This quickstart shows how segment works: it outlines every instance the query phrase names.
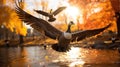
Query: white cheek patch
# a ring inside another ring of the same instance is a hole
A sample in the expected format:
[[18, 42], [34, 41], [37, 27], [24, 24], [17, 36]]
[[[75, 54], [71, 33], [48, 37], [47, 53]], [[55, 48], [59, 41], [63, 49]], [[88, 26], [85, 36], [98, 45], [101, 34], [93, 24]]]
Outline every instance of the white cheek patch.
[[72, 38], [72, 34], [64, 32], [64, 34], [63, 34], [66, 39], [71, 39]]

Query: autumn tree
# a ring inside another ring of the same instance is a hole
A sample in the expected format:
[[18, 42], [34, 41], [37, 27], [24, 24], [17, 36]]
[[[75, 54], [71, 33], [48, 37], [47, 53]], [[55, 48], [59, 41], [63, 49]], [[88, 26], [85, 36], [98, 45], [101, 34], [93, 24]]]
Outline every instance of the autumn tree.
[[115, 23], [116, 21], [113, 16], [114, 16], [114, 12], [112, 8], [111, 4], [109, 0], [105, 0], [107, 1], [102, 2], [104, 1], [100, 1], [96, 3], [92, 2], [94, 3], [90, 3], [86, 6], [87, 10], [86, 9], [87, 12], [85, 24], [85, 28], [89, 29], [96, 28], [94, 27], [98, 28], [102, 27], [108, 24], [108, 23], [112, 23], [113, 25], [111, 28], [112, 31], [116, 31], [116, 24]]
[[[3, 25], [12, 32], [15, 32], [16, 34], [20, 34], [24, 36], [25, 36], [27, 32], [26, 31], [25, 25], [24, 27], [22, 24], [22, 23], [18, 17], [14, 9], [10, 6], [6, 5], [8, 2], [5, 0], [0, 0], [0, 15], [1, 13], [0, 20], [0, 26]], [[9, 0], [12, 1], [14, 0]]]

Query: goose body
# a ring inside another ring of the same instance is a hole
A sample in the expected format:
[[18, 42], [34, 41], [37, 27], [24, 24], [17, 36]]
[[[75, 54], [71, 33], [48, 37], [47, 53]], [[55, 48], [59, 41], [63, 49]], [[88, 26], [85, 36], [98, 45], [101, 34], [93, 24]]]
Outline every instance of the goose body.
[[58, 42], [58, 44], [62, 46], [66, 45], [64, 44], [69, 44], [72, 38], [72, 34], [70, 33], [65, 32], [59, 37]]
[[76, 37], [77, 39], [77, 41], [84, 39], [84, 38], [93, 36], [97, 34], [98, 34], [106, 29], [112, 25], [110, 24], [102, 28], [90, 30], [88, 30], [73, 32], [71, 34], [70, 28], [72, 24], [71, 23], [73, 22], [70, 22], [69, 26], [68, 24], [68, 30], [65, 32], [63, 32], [57, 29], [46, 21], [40, 18], [35, 17], [28, 13], [23, 10], [16, 4], [16, 12], [21, 20], [30, 25], [35, 29], [39, 31], [42, 29], [45, 33], [46, 36], [52, 39], [56, 40], [57, 38], [58, 42], [58, 43], [53, 45], [52, 48], [57, 51], [62, 51], [63, 52], [69, 50], [69, 45], [71, 41], [76, 41]]
[[72, 34], [70, 33], [65, 32], [63, 33], [62, 34], [59, 38], [58, 40], [58, 44], [56, 44], [52, 45], [52, 48], [57, 51], [61, 52], [68, 51], [70, 49], [69, 46], [70, 43], [72, 38]]

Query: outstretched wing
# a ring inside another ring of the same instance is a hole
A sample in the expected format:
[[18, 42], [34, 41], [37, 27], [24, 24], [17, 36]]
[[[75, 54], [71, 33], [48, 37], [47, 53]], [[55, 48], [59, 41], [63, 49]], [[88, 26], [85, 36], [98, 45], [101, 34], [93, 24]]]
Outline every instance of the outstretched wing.
[[40, 18], [37, 18], [29, 14], [23, 10], [16, 4], [16, 12], [21, 20], [30, 25], [32, 25], [30, 26], [39, 31], [42, 30], [40, 29], [44, 30], [46, 36], [51, 37], [49, 38], [55, 39], [60, 35], [63, 33], [51, 25], [46, 21]]
[[45, 16], [49, 17], [50, 15], [50, 14], [41, 10], [33, 10], [36, 12]]
[[52, 13], [54, 16], [55, 16], [66, 8], [67, 7], [60, 7]]
[[89, 30], [80, 31], [72, 33], [72, 41], [78, 40], [77, 41], [84, 39], [84, 38], [93, 36], [97, 34], [98, 34], [106, 29], [112, 25], [110, 24], [105, 27], [99, 29]]

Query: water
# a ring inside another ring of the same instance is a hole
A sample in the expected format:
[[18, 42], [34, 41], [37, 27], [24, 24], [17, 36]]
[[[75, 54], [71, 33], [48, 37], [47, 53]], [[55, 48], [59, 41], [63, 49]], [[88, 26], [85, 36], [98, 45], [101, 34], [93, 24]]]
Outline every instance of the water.
[[30, 47], [24, 47], [22, 48], [18, 47], [0, 48], [0, 67], [119, 67], [120, 61], [120, 53], [116, 50], [102, 50], [88, 49], [76, 47], [72, 47], [70, 51], [68, 52], [57, 52], [53, 50], [53, 49], [49, 47], [45, 50], [44, 47], [36, 46], [32, 46]]

